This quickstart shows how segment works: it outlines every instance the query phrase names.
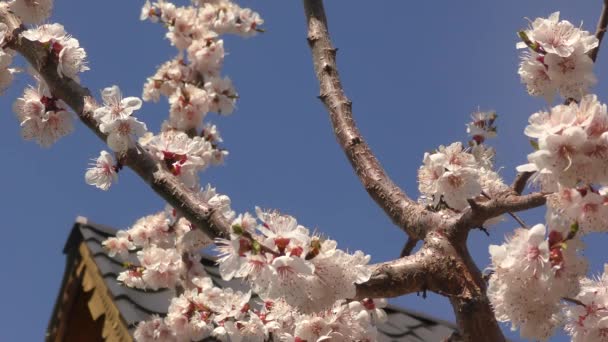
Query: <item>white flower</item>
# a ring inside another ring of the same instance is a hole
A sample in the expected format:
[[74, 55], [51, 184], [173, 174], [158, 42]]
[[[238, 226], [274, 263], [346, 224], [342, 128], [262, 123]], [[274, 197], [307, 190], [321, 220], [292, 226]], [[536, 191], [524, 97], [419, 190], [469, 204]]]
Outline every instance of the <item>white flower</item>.
[[131, 116], [134, 111], [140, 109], [142, 105], [142, 101], [136, 97], [128, 97], [123, 99], [119, 87], [115, 85], [107, 88], [102, 91], [102, 97], [104, 105], [97, 108], [94, 112], [94, 117], [98, 122], [107, 124], [112, 122], [117, 119]]
[[111, 237], [105, 240], [102, 244], [109, 252], [109, 256], [113, 257], [118, 253], [124, 260], [128, 255], [129, 251], [135, 249], [135, 246], [132, 242], [130, 237], [128, 233], [124, 231], [118, 231], [115, 237]]
[[212, 77], [205, 83], [204, 87], [208, 94], [211, 100], [210, 104], [209, 111], [218, 113], [224, 115], [231, 114], [234, 108], [237, 96], [236, 92], [229, 78], [223, 78]]
[[522, 33], [525, 43], [518, 43], [517, 48], [524, 48], [527, 44], [531, 51], [524, 53], [519, 70], [522, 82], [526, 84], [530, 95], [537, 96], [542, 96], [550, 102], [556, 90], [565, 98], [579, 99], [588, 92], [588, 89], [596, 83], [596, 79], [592, 72], [593, 62], [588, 55], [589, 51], [598, 46], [598, 39], [593, 35], [574, 26], [569, 21], [559, 21], [559, 12], [555, 12], [548, 19], [538, 18], [533, 21], [530, 28]]
[[170, 116], [169, 121], [170, 125], [176, 129], [184, 131], [199, 127], [203, 119], [209, 110], [210, 100], [206, 91], [190, 84], [188, 84], [183, 87], [178, 88], [171, 96], [169, 99], [170, 107]]
[[50, 42], [51, 40], [55, 40], [59, 41], [63, 39], [66, 35], [66, 33], [63, 25], [56, 23], [52, 24], [47, 24], [41, 25], [35, 28], [28, 29], [21, 34], [23, 37], [31, 41], [38, 41], [42, 43]]
[[191, 138], [185, 133], [180, 131], [170, 130], [152, 137], [146, 136], [140, 139], [140, 144], [145, 147], [151, 152], [160, 160], [164, 161], [168, 169], [175, 175], [179, 177], [190, 188], [194, 188], [198, 186], [198, 180], [197, 173], [207, 168], [212, 163], [213, 151], [213, 145], [205, 139], [198, 136]]
[[225, 53], [224, 51], [223, 40], [219, 40], [214, 36], [212, 35], [201, 39], [193, 41], [187, 50], [188, 59], [192, 62], [196, 70], [205, 75], [218, 75], [220, 67], [222, 66]]
[[549, 76], [547, 67], [544, 63], [544, 57], [534, 52], [524, 52], [521, 57], [521, 62], [518, 71], [522, 82], [526, 85], [528, 93], [532, 96], [541, 96], [548, 102], [552, 102], [558, 85], [553, 82]]
[[583, 305], [573, 304], [567, 306], [565, 310], [566, 322], [565, 330], [570, 334], [573, 342], [600, 341], [605, 341], [608, 330], [608, 264], [604, 266], [604, 272], [602, 276], [595, 279], [591, 279], [585, 278], [580, 281], [580, 291], [575, 298], [580, 301]]
[[166, 37], [170, 40], [172, 45], [174, 45], [181, 50], [188, 48], [192, 43], [192, 38], [196, 29], [195, 25], [196, 21], [196, 10], [191, 7], [180, 7], [176, 9], [169, 28], [169, 32], [167, 32]]
[[483, 112], [479, 111], [472, 114], [472, 122], [467, 124], [467, 132], [479, 145], [483, 142], [488, 138], [492, 138], [496, 136], [496, 128], [494, 125], [494, 121], [496, 120], [497, 116], [495, 112]]
[[183, 264], [181, 255], [174, 249], [162, 249], [152, 245], [136, 253], [141, 265], [144, 269], [142, 277], [147, 287], [155, 290], [159, 288], [167, 288], [175, 286], [178, 280], [179, 275], [184, 265]]
[[53, 0], [13, 0], [10, 4], [10, 9], [22, 19], [24, 23], [29, 24], [38, 24], [48, 19], [51, 13], [53, 5]]
[[23, 138], [27, 140], [34, 140], [43, 147], [49, 147], [60, 138], [68, 134], [73, 130], [72, 117], [70, 113], [66, 110], [67, 106], [62, 101], [51, 96], [43, 83], [39, 83], [37, 88], [30, 87], [25, 89], [23, 96], [15, 101], [13, 108], [21, 124]]
[[554, 54], [561, 57], [569, 57], [579, 45], [585, 53], [598, 46], [598, 39], [593, 35], [576, 27], [566, 20], [559, 21], [560, 12], [555, 12], [550, 15], [548, 19], [540, 18], [536, 18], [531, 24], [531, 28], [526, 31], [529, 38], [532, 42], [538, 43], [547, 54]]
[[521, 336], [528, 339], [545, 340], [552, 334], [554, 329], [560, 322], [559, 316], [561, 305], [561, 298], [571, 296], [577, 292], [577, 280], [586, 270], [586, 262], [576, 253], [581, 246], [577, 240], [565, 240], [561, 232], [551, 231], [547, 240], [545, 236], [546, 230], [544, 225], [539, 224], [529, 229], [516, 229], [514, 236], [500, 246], [490, 245], [493, 273], [488, 284], [488, 296], [494, 308], [497, 320], [503, 322], [511, 322], [513, 331], [519, 327]]
[[157, 342], [161, 341], [166, 342], [172, 342], [176, 341], [175, 338], [169, 328], [165, 323], [164, 320], [157, 315], [153, 315], [150, 320], [146, 321], [139, 322], [133, 334], [136, 341], [141, 342]]
[[79, 46], [79, 42], [75, 38], [71, 38], [64, 42], [61, 49], [58, 54], [57, 73], [62, 77], [67, 77], [78, 81], [78, 73], [89, 69], [85, 60], [86, 58], [86, 53], [84, 49]]
[[110, 148], [117, 153], [125, 153], [133, 144], [134, 138], [140, 137], [146, 133], [147, 129], [146, 125], [133, 117], [126, 117], [117, 119], [109, 123], [101, 123], [99, 127], [101, 132], [107, 134], [107, 143]]
[[85, 180], [87, 184], [95, 186], [103, 190], [108, 190], [112, 183], [117, 181], [117, 169], [113, 157], [109, 153], [105, 151], [101, 151], [100, 155], [92, 166], [93, 167], [89, 168], [85, 174]]
[[461, 143], [457, 142], [452, 144], [448, 147], [440, 146], [437, 152], [432, 154], [425, 153], [424, 160], [424, 165], [418, 170], [419, 189], [422, 194], [433, 199], [433, 204], [438, 205], [442, 199], [450, 208], [457, 210], [461, 210], [468, 206], [467, 199], [475, 197], [480, 194], [482, 189], [479, 180], [479, 166], [475, 158], [475, 156], [463, 150]]

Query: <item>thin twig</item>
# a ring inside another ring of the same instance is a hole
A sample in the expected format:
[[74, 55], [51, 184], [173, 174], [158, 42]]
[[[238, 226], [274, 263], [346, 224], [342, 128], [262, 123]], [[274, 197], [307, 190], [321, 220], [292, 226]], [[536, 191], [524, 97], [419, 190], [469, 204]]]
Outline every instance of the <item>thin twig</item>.
[[[521, 227], [525, 228], [529, 228], [524, 221], [515, 214], [512, 212], [507, 212], [507, 214], [513, 218]], [[482, 191], [482, 195], [488, 199], [491, 199], [491, 197], [486, 193]]]
[[511, 187], [516, 194], [521, 195], [528, 181], [534, 173], [535, 172], [521, 172], [523, 173], [518, 173]]
[[598, 21], [597, 27], [595, 35], [599, 41], [598, 46], [591, 50], [588, 54], [591, 59], [595, 62], [599, 51], [602, 40], [606, 32], [606, 29], [608, 25], [608, 0], [604, 0], [604, 6], [603, 4], [602, 12]]
[[400, 258], [401, 257], [409, 256], [415, 247], [416, 247], [417, 243], [419, 240], [408, 237], [408, 238], [400, 254]]
[[562, 300], [563, 300], [570, 303], [582, 306], [587, 306], [584, 303], [579, 300], [567, 297], [563, 297]]

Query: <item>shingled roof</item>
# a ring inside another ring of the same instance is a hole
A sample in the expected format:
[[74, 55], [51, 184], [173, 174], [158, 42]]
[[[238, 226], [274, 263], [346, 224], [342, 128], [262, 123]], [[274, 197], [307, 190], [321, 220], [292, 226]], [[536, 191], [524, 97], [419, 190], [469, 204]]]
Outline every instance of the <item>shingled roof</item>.
[[[98, 282], [105, 284], [106, 290], [100, 289], [100, 296], [110, 299], [121, 316], [120, 320], [131, 335], [137, 323], [148, 318], [152, 314], [166, 314], [170, 300], [173, 296], [173, 291], [167, 289], [156, 291], [143, 291], [122, 286], [117, 282], [116, 277], [123, 269], [121, 260], [110, 257], [101, 245], [106, 238], [115, 234], [117, 230], [113, 228], [99, 224], [93, 223], [79, 216], [76, 221], [63, 251], [67, 258], [66, 269], [62, 285], [47, 332], [47, 340], [56, 340], [57, 332], [62, 313], [62, 309], [66, 301], [65, 289], [75, 276], [74, 261], [89, 258], [93, 261], [95, 265], [89, 265], [89, 269], [96, 269]], [[413, 342], [430, 341], [442, 341], [451, 335], [457, 329], [453, 324], [430, 317], [426, 315], [389, 305], [386, 309], [388, 321], [378, 327], [380, 333], [378, 341], [382, 342], [403, 341]], [[221, 279], [214, 257], [205, 254], [201, 262], [217, 287], [229, 287], [239, 290], [246, 290], [247, 286], [236, 279], [228, 282]], [[119, 336], [120, 334], [109, 331], [118, 327], [104, 327], [104, 340], [125, 340], [125, 337], [108, 339], [108, 335]], [[138, 263], [134, 253], [129, 256], [129, 262]], [[89, 290], [84, 290], [89, 292], [92, 285], [88, 285]], [[81, 254], [88, 254], [86, 258]], [[109, 305], [105, 302], [104, 307]], [[93, 315], [94, 320], [98, 318]]]

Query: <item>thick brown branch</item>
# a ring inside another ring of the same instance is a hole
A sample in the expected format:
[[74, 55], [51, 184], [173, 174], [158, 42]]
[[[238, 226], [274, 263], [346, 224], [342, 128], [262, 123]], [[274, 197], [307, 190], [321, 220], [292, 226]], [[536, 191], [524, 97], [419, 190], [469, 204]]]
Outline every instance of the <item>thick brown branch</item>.
[[369, 281], [357, 285], [357, 293], [355, 299], [384, 297], [385, 298], [395, 297], [408, 294], [430, 291], [449, 297], [460, 297], [464, 291], [464, 285], [461, 279], [461, 271], [454, 258], [445, 255], [440, 249], [422, 248], [415, 254], [388, 262], [371, 265], [373, 272]]
[[598, 39], [598, 46], [590, 51], [589, 52], [589, 56], [595, 63], [599, 51], [602, 40], [606, 32], [606, 29], [608, 25], [608, 0], [604, 0], [604, 4], [602, 10], [597, 26], [595, 35]]
[[467, 230], [472, 228], [481, 226], [486, 220], [508, 213], [513, 213], [542, 206], [546, 203], [546, 198], [547, 194], [539, 192], [526, 195], [518, 195], [508, 192], [487, 201], [478, 203], [473, 207], [466, 210], [460, 218], [456, 226], [457, 230]]
[[429, 226], [434, 226], [440, 220], [438, 215], [427, 211], [408, 197], [388, 176], [370, 149], [355, 124], [352, 113], [352, 104], [343, 91], [336, 63], [336, 49], [332, 44], [329, 36], [326, 18], [322, 0], [304, 0], [304, 6], [308, 28], [308, 34], [307, 38], [311, 49], [315, 71], [320, 85], [320, 98], [328, 110], [333, 128], [338, 141], [364, 187], [377, 204], [384, 210], [394, 223], [407, 232], [410, 237], [422, 239]]
[[[182, 182], [178, 179], [159, 163], [146, 151], [140, 148], [130, 148], [122, 161], [124, 165], [128, 166], [140, 176], [151, 188], [176, 209], [194, 225], [199, 228], [211, 238], [220, 237], [226, 237], [231, 226], [220, 213], [215, 211], [209, 204], [199, 199], [194, 192], [185, 187]], [[27, 40], [16, 33], [14, 38], [8, 42], [8, 47], [18, 52], [25, 57], [32, 66], [44, 79], [54, 96], [62, 100], [71, 107], [85, 125], [91, 129], [97, 136], [105, 142], [106, 136], [100, 131], [97, 123], [89, 112], [85, 112], [85, 97], [91, 96], [90, 91], [68, 78], [62, 78], [57, 73], [57, 63], [50, 58], [47, 49], [40, 43]]]

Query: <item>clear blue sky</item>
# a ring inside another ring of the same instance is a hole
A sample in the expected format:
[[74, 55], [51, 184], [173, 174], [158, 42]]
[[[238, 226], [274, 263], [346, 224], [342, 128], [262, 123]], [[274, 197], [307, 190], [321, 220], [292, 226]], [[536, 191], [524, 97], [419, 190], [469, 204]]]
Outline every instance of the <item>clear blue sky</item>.
[[[424, 152], [443, 144], [466, 139], [464, 124], [475, 109], [495, 109], [499, 114], [499, 138], [493, 141], [498, 151], [497, 164], [508, 181], [513, 180], [515, 166], [524, 163], [530, 147], [522, 131], [530, 114], [548, 105], [527, 95], [517, 76], [516, 31], [528, 24], [524, 17], [535, 18], [561, 9], [562, 16], [593, 31], [603, 1], [529, 0], [496, 1], [479, 0], [463, 2], [447, 1], [328, 1], [327, 9], [333, 41], [339, 49], [338, 62], [346, 91], [354, 104], [354, 113], [363, 134], [392, 178], [412, 196], [417, 197], [416, 173]], [[203, 174], [203, 182], [211, 182], [221, 192], [231, 196], [236, 211], [252, 210], [255, 205], [278, 209], [297, 217], [302, 224], [332, 236], [343, 249], [361, 249], [373, 256], [373, 263], [396, 258], [405, 240], [402, 232], [394, 227], [364, 191], [334, 139], [326, 112], [316, 97], [318, 90], [307, 45], [302, 6], [299, 1], [257, 1], [241, 1], [263, 14], [267, 32], [253, 39], [227, 38], [225, 74], [232, 78], [241, 96], [237, 111], [229, 118], [210, 117], [219, 126], [230, 154], [225, 165]], [[0, 287], [2, 298], [0, 341], [35, 341], [43, 338], [64, 270], [65, 259], [61, 251], [77, 214], [99, 223], [125, 228], [141, 216], [163, 209], [163, 202], [128, 169], [120, 174], [120, 181], [106, 193], [84, 184], [84, 171], [88, 163], [105, 146], [80, 123], [75, 132], [47, 150], [21, 139], [11, 105], [31, 79], [21, 76], [0, 99], [0, 128], [0, 153], [5, 157], [0, 173], [3, 180], [1, 203], [3, 242], [0, 255], [4, 265]], [[91, 71], [84, 73], [81, 82], [98, 95], [101, 88], [118, 83], [126, 96], [140, 96], [143, 82], [159, 65], [174, 55], [161, 27], [138, 19], [142, 1], [115, 0], [97, 1], [57, 1], [53, 21], [61, 22], [89, 53]], [[488, 243], [500, 243], [516, 223], [508, 220], [487, 237], [481, 232], [472, 232], [469, 245], [481, 269], [488, 265]], [[431, 294], [425, 301], [413, 295], [392, 302], [451, 321], [455, 319], [446, 298]], [[592, 260], [592, 270], [598, 273], [605, 259], [606, 236], [595, 235], [585, 252]], [[138, 115], [156, 132], [167, 113], [167, 106], [146, 103]], [[596, 90], [602, 101], [608, 101], [604, 78], [608, 56], [608, 46], [600, 52], [596, 71], [600, 80]], [[529, 223], [541, 222], [543, 211], [524, 216]]]

